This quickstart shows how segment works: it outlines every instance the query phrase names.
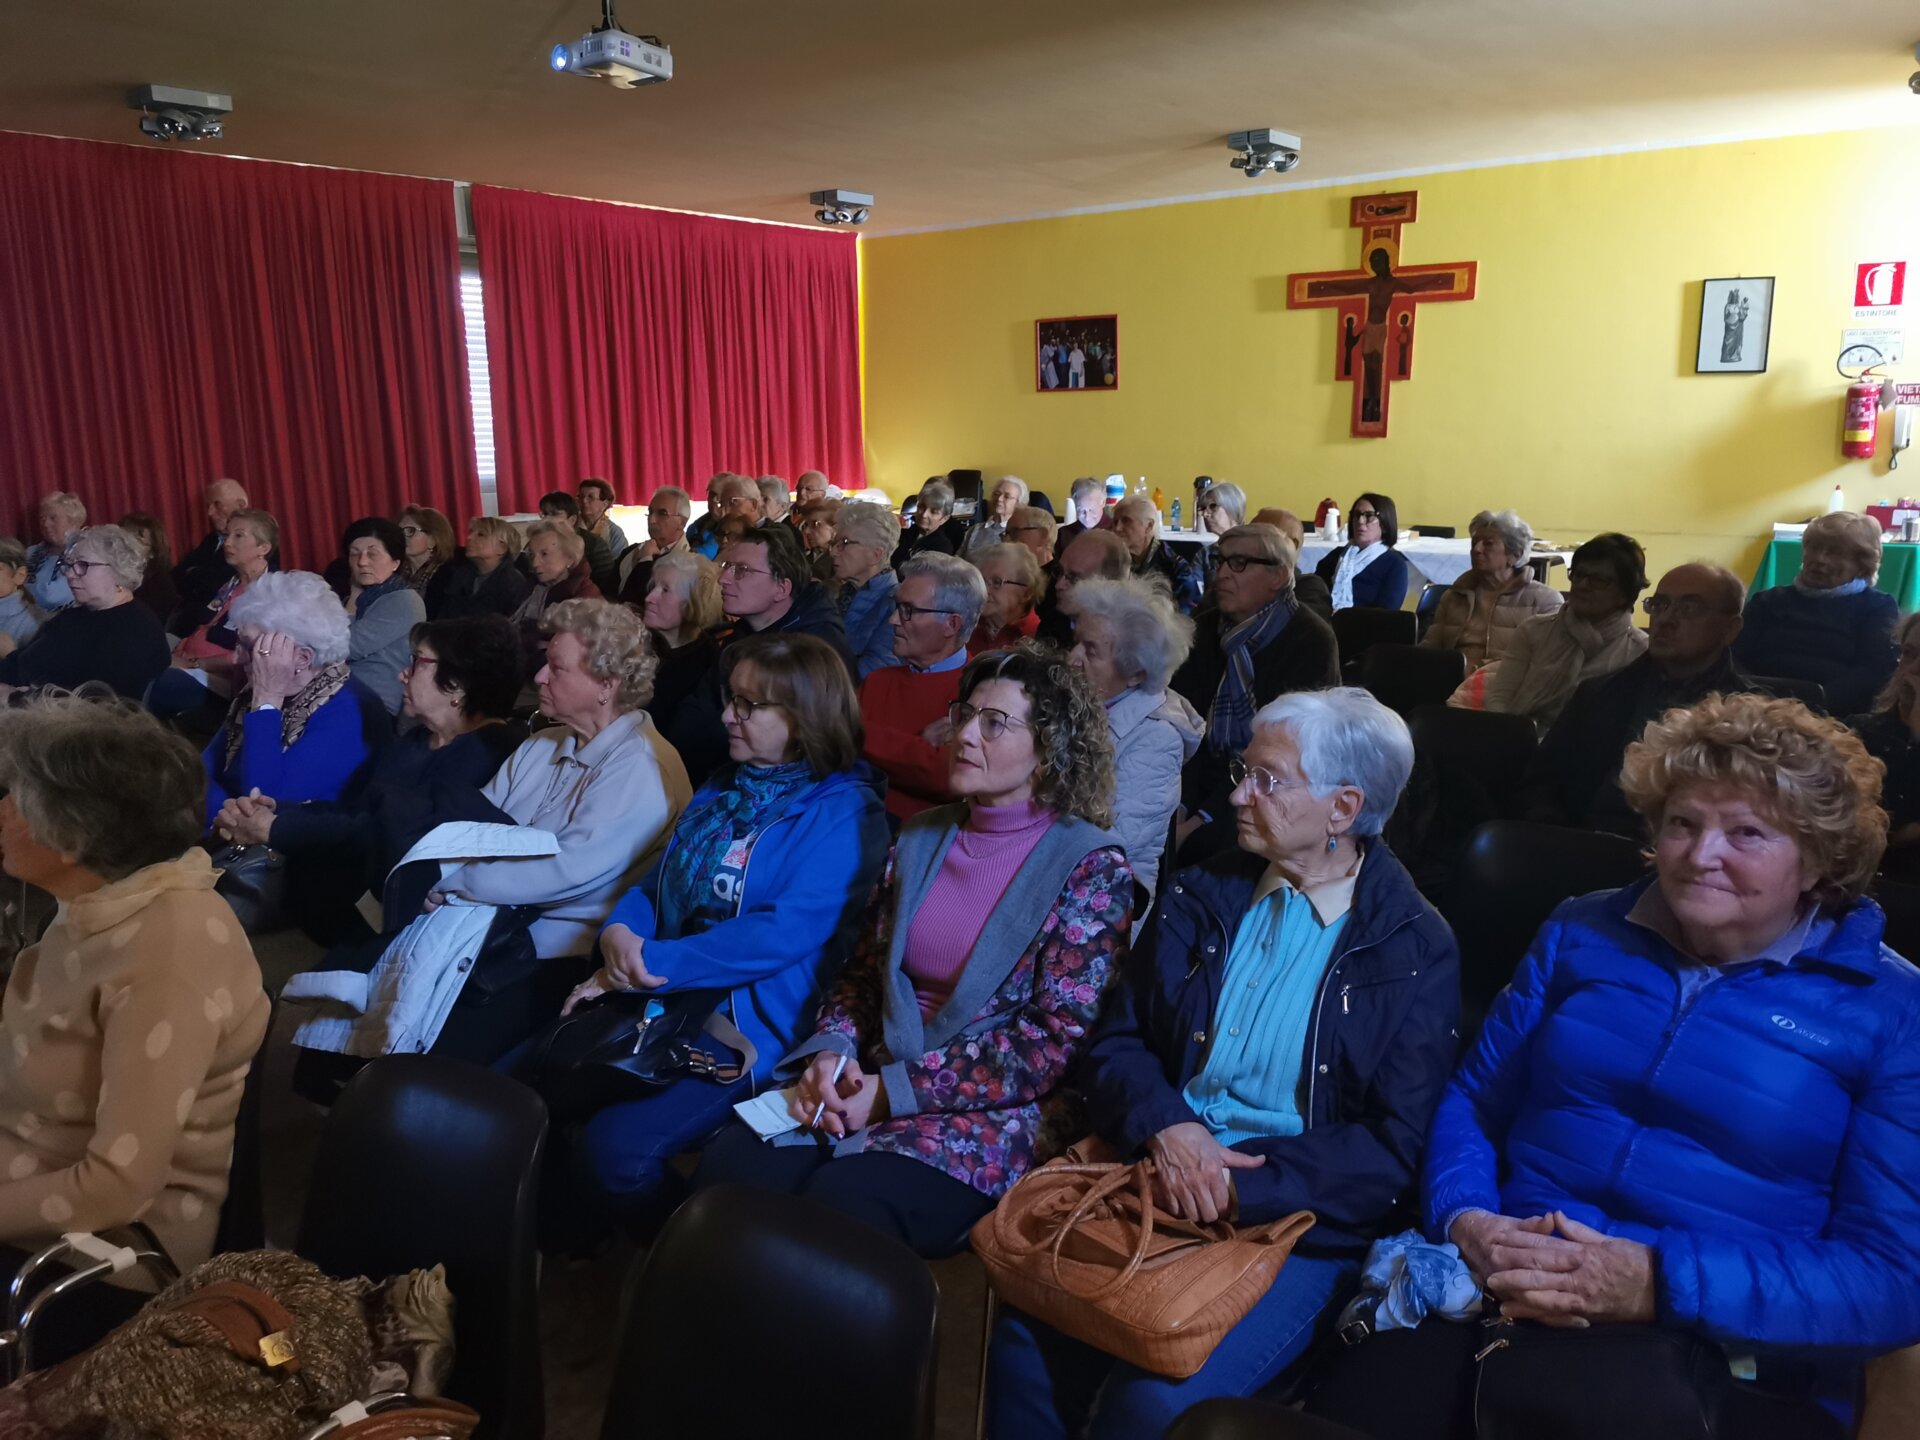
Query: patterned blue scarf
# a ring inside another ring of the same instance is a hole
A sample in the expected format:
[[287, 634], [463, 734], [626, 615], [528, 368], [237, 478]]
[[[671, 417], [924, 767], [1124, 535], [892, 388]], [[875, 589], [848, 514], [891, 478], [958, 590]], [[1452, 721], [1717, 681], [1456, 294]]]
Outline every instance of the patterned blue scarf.
[[1253, 719], [1255, 713], [1253, 656], [1273, 642], [1292, 619], [1298, 604], [1290, 588], [1248, 619], [1225, 629], [1222, 640], [1226, 663], [1208, 715], [1207, 744], [1216, 751], [1238, 755], [1251, 742]]
[[741, 765], [735, 770], [731, 783], [682, 814], [663, 865], [658, 894], [656, 933], [662, 938], [680, 938], [701, 933], [737, 914], [748, 857], [755, 838], [785, 812], [795, 798], [814, 783], [810, 767], [804, 760], [772, 767]]

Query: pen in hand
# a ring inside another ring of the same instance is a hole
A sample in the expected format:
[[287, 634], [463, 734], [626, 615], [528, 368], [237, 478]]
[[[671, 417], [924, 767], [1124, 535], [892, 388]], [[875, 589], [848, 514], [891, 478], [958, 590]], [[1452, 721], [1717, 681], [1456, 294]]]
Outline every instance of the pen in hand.
[[[828, 1086], [830, 1090], [835, 1088], [843, 1075], [848, 1061], [847, 1056], [843, 1055], [839, 1057]], [[824, 1097], [816, 1107], [808, 1126], [809, 1129], [819, 1129], [825, 1110]]]

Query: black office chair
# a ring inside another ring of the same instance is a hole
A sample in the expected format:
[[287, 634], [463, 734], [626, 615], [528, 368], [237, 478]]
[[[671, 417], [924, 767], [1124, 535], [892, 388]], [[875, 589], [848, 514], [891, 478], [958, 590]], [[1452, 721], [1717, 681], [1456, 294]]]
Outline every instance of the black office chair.
[[547, 1126], [546, 1107], [535, 1093], [515, 1080], [478, 1066], [428, 1054], [376, 1059], [348, 1085], [329, 1113], [309, 1183], [296, 1251], [338, 1277], [388, 1275], [443, 1263], [455, 1302], [456, 1360], [447, 1393], [480, 1411], [484, 1440], [537, 1440], [544, 1434], [544, 1399], [539, 1347], [535, 1202]]
[[1406, 644], [1377, 644], [1368, 649], [1358, 666], [1357, 683], [1403, 717], [1424, 705], [1442, 705], [1466, 677], [1465, 659], [1459, 651]]
[[1543, 923], [1560, 903], [1577, 895], [1630, 884], [1647, 871], [1640, 844], [1622, 837], [1517, 820], [1498, 820], [1479, 827], [1469, 840], [1445, 909], [1460, 949], [1464, 1037], [1475, 1032], [1493, 1000], [1508, 981]]
[[1255, 1398], [1234, 1398], [1206, 1400], [1185, 1411], [1168, 1431], [1166, 1440], [1367, 1440], [1360, 1432], [1295, 1411], [1274, 1401]]
[[1411, 645], [1417, 640], [1416, 619], [1411, 611], [1356, 606], [1334, 612], [1332, 625], [1337, 641], [1340, 660], [1347, 673], [1356, 673], [1357, 664], [1375, 644], [1392, 644]]
[[1436, 582], [1430, 582], [1423, 586], [1415, 607], [1416, 641], [1424, 639], [1436, 616], [1440, 599], [1450, 587]]
[[1430, 538], [1449, 539], [1456, 538], [1457, 527], [1449, 525], [1433, 525], [1422, 523], [1418, 524], [1407, 524], [1400, 527], [1402, 531], [1416, 531], [1421, 538]]
[[1870, 897], [1879, 903], [1886, 915], [1885, 944], [1906, 959], [1915, 960], [1920, 954], [1920, 886], [1879, 877], [1869, 891]]
[[834, 1440], [868, 1436], [920, 1440], [932, 1435], [938, 1291], [925, 1263], [905, 1246], [815, 1202], [743, 1186], [723, 1185], [696, 1193], [667, 1221], [642, 1266], [624, 1325], [600, 1440], [634, 1440], [716, 1434]]
[[1828, 703], [1825, 688], [1820, 683], [1796, 677], [1785, 677], [1750, 675], [1749, 679], [1755, 691], [1781, 698], [1798, 700], [1816, 715], [1828, 714]]

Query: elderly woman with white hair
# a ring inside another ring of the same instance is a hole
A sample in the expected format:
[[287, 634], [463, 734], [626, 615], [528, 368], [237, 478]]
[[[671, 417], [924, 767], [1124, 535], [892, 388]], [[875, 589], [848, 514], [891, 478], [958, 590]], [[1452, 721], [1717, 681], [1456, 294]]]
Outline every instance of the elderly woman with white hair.
[[59, 574], [74, 603], [50, 617], [31, 639], [0, 661], [0, 693], [17, 687], [50, 686], [71, 690], [90, 683], [103, 684], [122, 696], [139, 700], [152, 682], [168, 668], [169, 648], [157, 616], [134, 599], [146, 571], [147, 548], [120, 526], [105, 525], [82, 531], [59, 562]]
[[901, 534], [891, 511], [883, 505], [849, 501], [840, 508], [833, 545], [834, 575], [840, 586], [839, 604], [849, 646], [857, 661], [856, 683], [876, 670], [900, 663], [894, 653], [893, 602], [900, 582], [890, 563]]
[[1404, 722], [1362, 690], [1338, 689], [1284, 696], [1256, 714], [1252, 743], [1233, 763], [1239, 846], [1176, 874], [1108, 996], [1081, 1070], [1093, 1131], [1115, 1159], [1153, 1158], [1156, 1206], [1185, 1220], [1257, 1225], [1308, 1209], [1318, 1220], [1272, 1285], [1191, 1377], [1176, 1381], [1117, 1360], [1014, 1309], [1001, 1311], [988, 1367], [989, 1433], [1021, 1437], [1162, 1436], [1178, 1414], [1203, 1399], [1250, 1394], [1289, 1376], [1351, 1292], [1370, 1242], [1407, 1226], [1429, 1120], [1445, 1087], [1457, 1047], [1458, 959], [1453, 935], [1379, 836], [1412, 770], [1413, 746]]
[[893, 567], [898, 573], [914, 555], [930, 551], [952, 555], [959, 553], [959, 525], [952, 525], [955, 497], [951, 484], [936, 478], [928, 481], [919, 492], [911, 526], [901, 535], [892, 558]]
[[1196, 752], [1205, 731], [1205, 721], [1184, 698], [1166, 687], [1191, 650], [1196, 626], [1156, 584], [1132, 576], [1119, 580], [1090, 580], [1076, 586], [1075, 642], [1070, 662], [1087, 676], [1106, 711], [1116, 750], [1116, 774], [1126, 778], [1116, 793], [1114, 829], [1145, 898], [1134, 910], [1142, 925], [1155, 892], [1170, 820], [1180, 801], [1183, 768]]
[[1516, 631], [1526, 620], [1560, 610], [1564, 597], [1532, 577], [1528, 567], [1533, 541], [1533, 529], [1512, 510], [1479, 512], [1470, 524], [1472, 566], [1442, 593], [1431, 625], [1420, 643], [1428, 647], [1458, 650], [1464, 656], [1469, 673], [1503, 657]]
[[1035, 607], [1045, 594], [1045, 577], [1039, 562], [1029, 548], [1016, 542], [1004, 542], [975, 550], [968, 558], [980, 571], [987, 589], [987, 604], [966, 645], [970, 656], [1010, 647], [1034, 635], [1041, 621]]
[[46, 611], [56, 611], [76, 602], [58, 564], [87, 521], [87, 508], [75, 493], [55, 490], [40, 500], [37, 516], [43, 538], [28, 551], [28, 591], [34, 602]]
[[242, 681], [225, 722], [203, 754], [209, 781], [205, 822], [211, 826], [229, 797], [264, 794], [284, 805], [335, 800], [369, 757], [359, 701], [349, 686], [350, 621], [337, 596], [320, 576], [303, 571], [262, 574], [234, 602], [229, 615], [238, 635], [235, 657]]

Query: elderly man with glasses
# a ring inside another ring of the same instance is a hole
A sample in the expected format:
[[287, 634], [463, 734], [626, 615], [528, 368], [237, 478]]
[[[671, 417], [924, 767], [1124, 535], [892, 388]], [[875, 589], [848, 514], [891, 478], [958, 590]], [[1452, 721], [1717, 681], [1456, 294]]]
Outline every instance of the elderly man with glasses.
[[961, 672], [968, 659], [966, 644], [987, 604], [986, 586], [978, 568], [953, 556], [925, 552], [910, 559], [903, 568], [895, 599], [892, 625], [898, 666], [872, 671], [860, 685], [860, 706], [865, 735], [865, 757], [889, 777], [888, 812], [898, 822], [952, 798], [945, 747], [952, 731], [948, 711], [959, 697]]

